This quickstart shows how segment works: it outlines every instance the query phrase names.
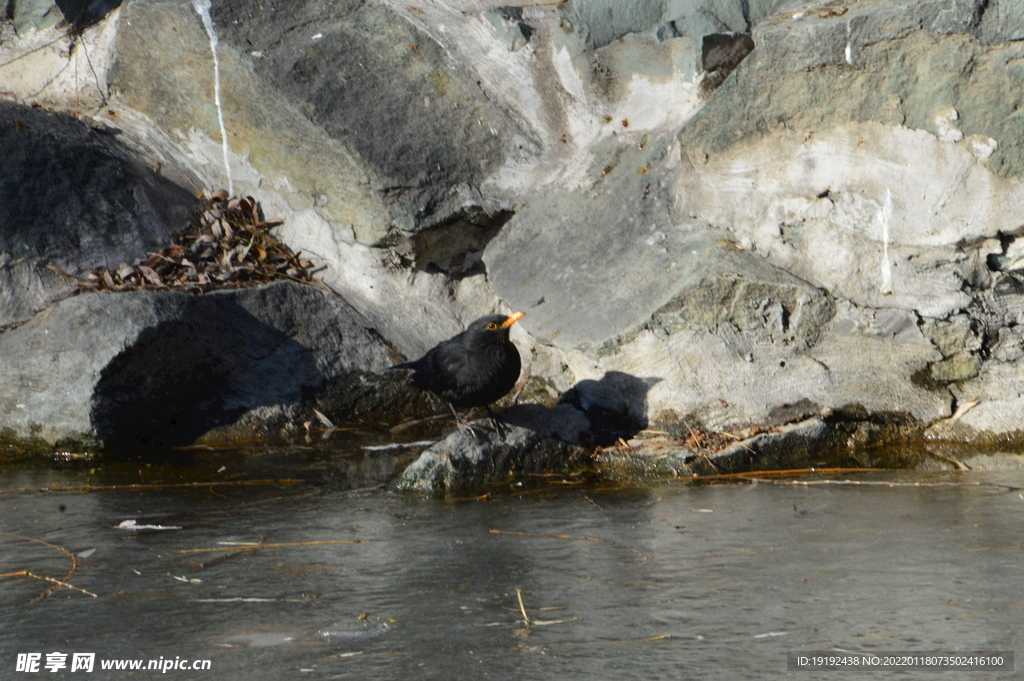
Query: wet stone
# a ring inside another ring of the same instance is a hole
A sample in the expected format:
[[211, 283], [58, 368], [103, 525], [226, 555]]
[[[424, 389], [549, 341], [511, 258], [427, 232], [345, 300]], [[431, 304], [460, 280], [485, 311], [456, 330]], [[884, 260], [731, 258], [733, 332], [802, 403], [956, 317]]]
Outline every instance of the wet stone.
[[441, 492], [505, 480], [512, 476], [561, 470], [586, 464], [590, 461], [590, 452], [579, 445], [589, 438], [590, 421], [582, 412], [570, 405], [560, 405], [553, 408], [533, 404], [512, 406], [497, 416], [498, 424], [490, 419], [478, 420], [472, 424], [472, 430], [457, 430], [422, 453], [418, 460], [409, 465], [400, 477], [397, 487], [404, 491]]

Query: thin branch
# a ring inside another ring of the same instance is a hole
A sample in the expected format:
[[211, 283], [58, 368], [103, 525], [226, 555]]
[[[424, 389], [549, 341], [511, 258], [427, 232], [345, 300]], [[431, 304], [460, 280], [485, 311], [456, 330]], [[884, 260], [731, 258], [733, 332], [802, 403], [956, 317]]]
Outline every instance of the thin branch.
[[900, 482], [869, 480], [868, 481], [850, 480], [759, 480], [755, 478], [754, 481], [779, 485], [790, 485], [803, 486], [826, 485], [871, 486], [894, 487], [981, 487], [1003, 489], [1009, 491], [1016, 491], [1024, 489], [1023, 487], [977, 481], [973, 482]]
[[259, 550], [270, 548], [293, 547], [324, 545], [339, 545], [352, 544], [371, 543], [372, 540], [359, 539], [355, 540], [328, 540], [318, 541], [259, 544], [248, 546], [235, 546], [211, 548], [179, 550], [174, 553], [182, 554], [206, 553], [224, 551], [235, 551], [237, 552]]
[[516, 591], [519, 606], [526, 626], [530, 626], [531, 621], [525, 609], [522, 597], [522, 593], [520, 589], [517, 588]]
[[[37, 575], [26, 570], [16, 572], [0, 574], [0, 578], [15, 577], [30, 577], [36, 579], [52, 582], [56, 585], [81, 592], [94, 598], [98, 598], [97, 594], [75, 586], [66, 582], [49, 577]], [[42, 595], [29, 602], [35, 602], [44, 596]], [[45, 593], [52, 593], [52, 588]]]
[[47, 488], [20, 488], [5, 490], [0, 490], [0, 494], [17, 493], [44, 493], [78, 491], [124, 490], [145, 489], [178, 488], [255, 485], [286, 484], [304, 483], [308, 480], [300, 479], [261, 479], [259, 480], [219, 481], [180, 483], [154, 483], [148, 484], [140, 483], [121, 485], [92, 485], [58, 486]]
[[74, 553], [65, 548], [36, 538], [5, 532], [0, 532], [0, 536], [5, 536], [17, 539], [36, 543], [59, 550], [68, 556], [71, 561], [71, 568], [62, 580], [36, 575], [28, 571], [22, 571], [0, 575], [0, 577], [19, 576], [27, 576], [38, 579], [52, 582], [56, 584], [28, 602], [33, 603], [46, 597], [60, 586], [77, 590], [97, 598], [95, 594], [71, 585], [67, 582], [76, 571], [78, 566], [77, 558]]

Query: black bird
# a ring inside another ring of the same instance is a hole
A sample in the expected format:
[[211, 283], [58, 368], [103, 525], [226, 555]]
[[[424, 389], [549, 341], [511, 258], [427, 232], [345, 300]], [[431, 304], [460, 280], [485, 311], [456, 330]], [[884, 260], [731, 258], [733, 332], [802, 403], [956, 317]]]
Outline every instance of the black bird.
[[522, 367], [519, 352], [509, 337], [510, 326], [526, 315], [520, 311], [507, 316], [498, 314], [485, 316], [473, 322], [465, 331], [437, 345], [418, 360], [397, 365], [392, 368], [413, 370], [411, 378], [416, 387], [433, 393], [448, 401], [460, 429], [469, 428], [458, 415], [456, 408], [486, 407], [494, 420], [489, 405], [509, 393], [517, 382]]

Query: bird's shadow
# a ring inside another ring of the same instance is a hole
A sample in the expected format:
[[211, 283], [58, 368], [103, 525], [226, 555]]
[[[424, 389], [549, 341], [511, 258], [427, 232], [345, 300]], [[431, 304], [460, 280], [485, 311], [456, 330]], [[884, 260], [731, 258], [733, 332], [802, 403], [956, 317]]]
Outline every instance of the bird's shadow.
[[[608, 446], [622, 439], [629, 439], [648, 426], [647, 397], [650, 388], [662, 380], [656, 377], [641, 378], [624, 372], [609, 371], [600, 380], [584, 379], [561, 395], [557, 405], [552, 407], [536, 404], [517, 404], [499, 413], [496, 418], [500, 423], [532, 430], [544, 436], [583, 446]], [[501, 437], [501, 426], [492, 431]]]

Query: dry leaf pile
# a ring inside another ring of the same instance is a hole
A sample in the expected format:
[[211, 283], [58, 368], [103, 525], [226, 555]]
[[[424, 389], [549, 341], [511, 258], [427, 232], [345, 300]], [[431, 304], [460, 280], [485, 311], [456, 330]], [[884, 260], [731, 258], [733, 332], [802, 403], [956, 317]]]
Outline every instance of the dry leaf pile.
[[253, 286], [284, 278], [306, 283], [313, 283], [313, 265], [271, 235], [268, 230], [280, 224], [280, 220], [264, 220], [260, 204], [250, 196], [229, 199], [226, 190], [202, 195], [203, 200], [176, 244], [156, 252], [134, 265], [123, 264], [114, 271], [104, 266], [96, 267], [79, 285], [82, 289], [94, 291], [170, 290], [200, 293], [216, 289]]

